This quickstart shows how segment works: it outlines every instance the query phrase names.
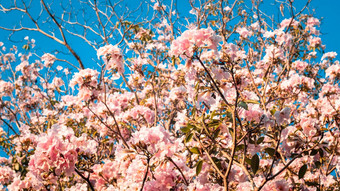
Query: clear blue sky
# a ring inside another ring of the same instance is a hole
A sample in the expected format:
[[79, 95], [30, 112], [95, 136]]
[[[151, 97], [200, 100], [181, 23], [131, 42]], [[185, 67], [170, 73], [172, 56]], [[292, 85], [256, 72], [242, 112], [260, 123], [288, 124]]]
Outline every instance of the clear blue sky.
[[[315, 10], [317, 18], [318, 17], [323, 17], [322, 23], [320, 29], [321, 27], [321, 32], [323, 33], [322, 38], [323, 42], [326, 46], [326, 52], [329, 51], [333, 51], [337, 52], [340, 57], [340, 0], [313, 0], [312, 2], [312, 6]], [[300, 0], [295, 0], [298, 1], [302, 1]]]

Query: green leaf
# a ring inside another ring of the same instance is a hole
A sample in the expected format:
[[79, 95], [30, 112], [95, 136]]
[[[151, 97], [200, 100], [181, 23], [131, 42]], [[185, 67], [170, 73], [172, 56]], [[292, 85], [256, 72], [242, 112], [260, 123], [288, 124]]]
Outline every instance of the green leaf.
[[273, 116], [275, 114], [276, 110], [277, 109], [272, 108], [274, 109], [270, 110], [270, 112]]
[[213, 160], [218, 168], [222, 168], [222, 167], [221, 163], [219, 159], [215, 157], [212, 157]]
[[331, 153], [333, 152], [329, 149], [330, 148], [324, 147], [322, 148], [324, 148], [326, 152]]
[[305, 184], [309, 186], [314, 186], [315, 187], [319, 186], [319, 184], [315, 182], [305, 181]]
[[324, 155], [324, 153], [322, 149], [321, 147], [319, 150], [319, 154], [322, 159]]
[[244, 144], [240, 144], [242, 145], [238, 145], [235, 150], [236, 152], [244, 149]]
[[264, 141], [264, 137], [260, 137], [257, 141], [257, 142], [255, 143], [260, 144]]
[[320, 161], [316, 161], [315, 164], [316, 168], [320, 168], [321, 164]]
[[256, 154], [252, 157], [251, 162], [251, 167], [254, 174], [256, 174], [257, 170], [258, 172], [259, 166], [259, 161], [260, 163], [258, 155]]
[[245, 158], [245, 162], [250, 165], [251, 165], [251, 159], [247, 158]]
[[312, 149], [310, 153], [311, 156], [313, 156], [317, 154], [318, 152], [318, 150]]
[[239, 107], [241, 107], [245, 109], [246, 110], [248, 110], [248, 105], [244, 102], [242, 101], [238, 103]]
[[245, 102], [247, 103], [260, 104], [259, 101], [253, 100], [246, 100]]
[[208, 123], [208, 127], [210, 127], [219, 126], [221, 122], [220, 120], [213, 120], [212, 122]]
[[203, 161], [201, 160], [197, 163], [196, 170], [196, 175], [200, 175], [198, 174], [200, 173], [202, 169]]
[[255, 141], [254, 140], [250, 138], [249, 141], [250, 144], [255, 144]]
[[196, 147], [194, 147], [190, 149], [191, 152], [195, 154], [200, 154], [200, 152], [198, 148]]
[[186, 127], [182, 127], [181, 130], [183, 133], [187, 133], [191, 130], [190, 129], [187, 125]]
[[191, 129], [195, 128], [195, 126], [191, 124], [187, 124], [187, 126], [190, 130]]
[[266, 148], [265, 151], [267, 153], [271, 156], [274, 156], [275, 152], [275, 149], [271, 148]]
[[305, 174], [307, 169], [307, 165], [306, 164], [302, 166], [299, 171], [298, 175], [299, 179], [303, 178]]
[[217, 138], [220, 132], [220, 129], [217, 129], [213, 134], [213, 138]]
[[186, 143], [190, 142], [193, 136], [193, 133], [190, 133], [190, 135], [189, 133], [185, 139], [185, 143]]

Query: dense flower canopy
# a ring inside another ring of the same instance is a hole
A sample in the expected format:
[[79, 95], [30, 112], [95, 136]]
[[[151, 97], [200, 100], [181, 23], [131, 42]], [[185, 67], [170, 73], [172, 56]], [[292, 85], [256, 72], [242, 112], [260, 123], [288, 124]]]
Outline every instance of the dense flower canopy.
[[[112, 4], [102, 4], [96, 1], [89, 1], [89, 10], [96, 14], [98, 31], [90, 25], [67, 18], [56, 16], [49, 5], [42, 0], [41, 8], [60, 31], [62, 38], [52, 35], [37, 23], [33, 29], [63, 45], [70, 52], [69, 61], [51, 53], [40, 53], [34, 49], [40, 43], [26, 36], [23, 48], [1, 43], [0, 60], [0, 138], [1, 148], [6, 157], [0, 157], [0, 189], [17, 190], [65, 190], [70, 191], [109, 190], [187, 190], [191, 191], [226, 190], [334, 190], [339, 188], [340, 164], [340, 86], [340, 65], [335, 52], [326, 52], [319, 31], [320, 21], [305, 11], [308, 4], [297, 11], [292, 0], [280, 4], [281, 14], [287, 18], [273, 19], [259, 9], [259, 0], [249, 4], [238, 1], [231, 2], [210, 0], [191, 3], [190, 17], [182, 18], [172, 5], [159, 1], [145, 5], [154, 11], [153, 19], [141, 22], [137, 19], [133, 22], [127, 17], [119, 17]], [[95, 49], [94, 60], [83, 61], [66, 40], [71, 35], [79, 37]], [[18, 4], [11, 7], [1, 7], [3, 12], [20, 11], [30, 18], [29, 9]], [[96, 44], [91, 42], [92, 36], [77, 32], [76, 28], [66, 28], [67, 24], [91, 31], [99, 37]], [[15, 32], [31, 29], [24, 28], [13, 29], [0, 27]], [[116, 44], [110, 41], [113, 35], [118, 35]], [[98, 67], [84, 67], [91, 62]], [[120, 21], [112, 22], [114, 14]]]

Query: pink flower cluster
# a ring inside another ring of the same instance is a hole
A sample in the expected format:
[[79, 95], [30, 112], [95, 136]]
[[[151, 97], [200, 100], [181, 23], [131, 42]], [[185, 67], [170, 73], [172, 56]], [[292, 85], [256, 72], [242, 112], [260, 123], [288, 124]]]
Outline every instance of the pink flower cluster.
[[319, 37], [313, 37], [309, 38], [309, 43], [311, 48], [315, 48], [319, 46], [320, 44], [321, 46], [322, 41], [321, 43], [321, 38]]
[[299, 75], [296, 73], [291, 71], [289, 75], [290, 76], [289, 79], [283, 80], [281, 84], [281, 88], [285, 90], [292, 89], [296, 88], [301, 85], [305, 85], [305, 87], [312, 88], [314, 87], [314, 79], [304, 76]]
[[0, 95], [3, 96], [10, 96], [12, 93], [14, 89], [14, 87], [12, 83], [4, 81], [5, 80], [0, 80]]
[[307, 26], [309, 27], [320, 26], [320, 22], [319, 19], [313, 17], [309, 17], [307, 21]]
[[132, 120], [130, 119], [138, 120], [145, 119], [147, 123], [151, 124], [153, 122], [155, 115], [154, 110], [153, 112], [150, 108], [143, 106], [139, 106], [141, 105], [137, 106], [124, 113], [124, 114], [123, 118], [127, 121]]
[[145, 144], [148, 148], [149, 152], [151, 152], [155, 157], [159, 157], [161, 158], [166, 157], [170, 157], [174, 154], [180, 150], [182, 150], [184, 146], [181, 142], [181, 139], [173, 140], [173, 139], [170, 135], [164, 128], [160, 126], [156, 126], [151, 128], [143, 127], [138, 131], [134, 133], [133, 133], [131, 141], [134, 144], [141, 144], [139, 143]]
[[45, 53], [41, 58], [42, 62], [43, 61], [45, 65], [45, 67], [49, 67], [55, 62], [56, 58], [54, 55], [47, 53]]
[[106, 65], [107, 69], [112, 69], [117, 70], [120, 74], [124, 73], [124, 69], [123, 54], [122, 56], [121, 50], [118, 46], [114, 46], [110, 44], [111, 45], [105, 45], [105, 46], [98, 49], [97, 52], [97, 56], [100, 57], [102, 56], [103, 61], [107, 64]]
[[83, 69], [85, 70], [81, 70], [77, 73], [75, 73], [71, 81], [70, 82], [70, 87], [73, 87], [78, 84], [80, 88], [87, 87], [96, 87], [98, 82], [97, 81], [97, 80], [99, 73], [98, 71], [90, 69]]
[[[98, 92], [95, 90], [99, 87], [97, 87], [98, 81], [97, 79], [99, 74], [98, 71], [90, 69], [83, 69], [85, 70], [80, 70], [79, 72], [75, 74], [69, 84], [70, 87], [74, 88], [75, 85], [79, 85], [79, 92], [77, 97], [79, 98], [78, 101], [86, 101], [93, 100], [91, 99], [98, 96]], [[58, 83], [59, 85], [61, 84], [59, 83]]]
[[182, 33], [182, 35], [172, 42], [170, 49], [170, 55], [173, 56], [183, 56], [186, 58], [191, 58], [194, 54], [197, 48], [205, 48], [212, 49], [216, 51], [217, 51], [217, 46], [220, 41], [221, 41], [221, 37], [215, 34], [215, 33], [211, 28], [208, 28], [204, 29], [194, 29], [186, 30], [186, 31]]
[[121, 178], [120, 174], [119, 176], [120, 164], [116, 161], [104, 160], [103, 163], [105, 164], [98, 164], [94, 165], [92, 169], [94, 172], [94, 173], [91, 177], [94, 181], [95, 179], [95, 185], [97, 190], [105, 190], [108, 181], [109, 182], [117, 181], [118, 178]]
[[275, 59], [283, 59], [284, 57], [284, 52], [282, 48], [278, 47], [275, 46], [275, 45], [271, 45], [267, 47], [266, 48], [266, 54], [263, 59], [263, 61], [268, 62], [270, 62], [274, 60]]
[[323, 60], [327, 58], [330, 59], [334, 59], [337, 55], [337, 53], [335, 52], [329, 52], [325, 53], [322, 57], [321, 60]]
[[253, 32], [248, 30], [246, 27], [240, 27], [236, 29], [236, 32], [239, 33], [242, 38], [247, 38], [253, 35]]
[[[29, 170], [36, 176], [42, 179], [54, 179], [54, 175], [59, 176], [63, 174], [70, 176], [74, 173], [75, 165], [78, 155], [75, 146], [70, 141], [72, 134], [64, 132], [60, 132], [59, 127], [57, 125], [48, 131], [48, 133], [40, 137], [39, 138], [34, 155], [31, 156], [29, 164]], [[67, 130], [72, 132], [72, 130]]]
[[14, 172], [16, 171], [12, 170], [13, 169], [7, 166], [0, 166], [0, 184], [4, 185], [10, 183], [13, 179], [14, 178], [16, 173]]
[[335, 79], [336, 77], [340, 78], [340, 63], [338, 62], [336, 62], [336, 63], [330, 66], [326, 69], [326, 76], [330, 78], [331, 79]]
[[283, 28], [285, 28], [289, 26], [295, 26], [295, 27], [299, 25], [299, 22], [294, 19], [290, 18], [291, 19], [285, 19], [280, 23], [280, 27]]
[[304, 71], [304, 70], [308, 65], [308, 63], [306, 62], [300, 61], [302, 60], [298, 60], [294, 62], [293, 63], [292, 67], [297, 70], [300, 71]]
[[245, 51], [239, 48], [239, 47], [232, 43], [226, 43], [220, 52], [221, 56], [227, 56], [231, 61], [235, 61], [235, 62], [246, 58], [246, 56]]
[[20, 176], [17, 176], [14, 178], [12, 183], [7, 187], [9, 191], [14, 191], [31, 190], [43, 190], [44, 188], [44, 187], [40, 179], [39, 179], [34, 175], [30, 172], [28, 172], [23, 180]]

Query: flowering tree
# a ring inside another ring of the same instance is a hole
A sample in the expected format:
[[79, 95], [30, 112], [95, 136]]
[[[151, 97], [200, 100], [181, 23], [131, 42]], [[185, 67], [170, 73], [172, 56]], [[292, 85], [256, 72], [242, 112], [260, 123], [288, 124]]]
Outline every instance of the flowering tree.
[[[47, 37], [62, 46], [54, 45], [71, 55], [65, 57], [35, 50], [35, 41], [26, 36], [23, 49], [1, 43], [0, 64], [2, 76], [0, 82], [0, 140], [2, 151], [8, 156], [0, 158], [0, 183], [3, 189], [14, 190], [179, 190], [201, 191], [208, 190], [330, 190], [339, 189], [340, 153], [340, 90], [339, 86], [340, 65], [335, 52], [325, 52], [318, 30], [320, 22], [308, 12], [309, 1], [299, 8], [294, 6], [293, 0], [279, 3], [281, 17], [275, 19], [262, 9], [261, 0], [252, 2], [213, 0], [190, 2], [190, 14], [181, 15], [175, 2], [166, 3], [161, 1], [142, 4], [134, 10], [118, 11], [124, 2], [70, 1], [59, 13], [54, 4], [42, 0], [37, 5], [35, 1], [1, 5], [2, 14], [22, 14], [20, 23], [14, 27], [1, 26], [1, 29], [13, 32], [32, 31]], [[94, 60], [82, 60], [81, 55], [90, 54], [90, 49], [72, 45], [69, 39], [78, 38], [92, 48]], [[84, 14], [74, 11], [78, 3], [83, 6]], [[131, 17], [132, 12], [137, 12], [145, 18]]]

